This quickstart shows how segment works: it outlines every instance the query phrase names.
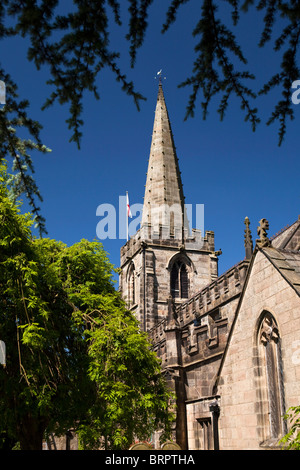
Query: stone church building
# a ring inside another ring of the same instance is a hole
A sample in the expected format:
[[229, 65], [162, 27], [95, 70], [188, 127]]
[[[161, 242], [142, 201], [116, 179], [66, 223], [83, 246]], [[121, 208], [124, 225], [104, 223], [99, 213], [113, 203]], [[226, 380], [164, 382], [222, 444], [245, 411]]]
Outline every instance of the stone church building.
[[154, 349], [161, 359], [164, 372], [177, 395], [176, 420], [173, 439], [184, 449], [194, 450], [205, 449], [276, 449], [278, 441], [288, 430], [283, 416], [288, 407], [300, 405], [300, 218], [272, 238], [268, 237], [268, 220], [262, 219], [257, 230], [257, 240], [252, 241], [249, 219], [245, 219], [245, 258], [223, 274], [218, 274], [218, 255], [214, 243], [214, 232], [210, 231], [189, 230], [186, 222], [185, 203], [178, 161], [162, 86], [160, 82], [159, 87], [145, 190], [144, 205], [141, 228], [121, 249], [120, 290], [130, 309], [138, 317], [142, 329], [148, 332]]

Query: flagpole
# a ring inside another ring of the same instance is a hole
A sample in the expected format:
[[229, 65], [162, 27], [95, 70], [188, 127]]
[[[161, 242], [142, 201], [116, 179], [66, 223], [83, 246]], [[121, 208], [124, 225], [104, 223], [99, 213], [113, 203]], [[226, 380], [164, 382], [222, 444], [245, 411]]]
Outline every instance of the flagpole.
[[129, 217], [128, 210], [128, 191], [126, 191], [126, 212], [127, 216], [125, 217], [127, 217], [126, 222], [127, 220], [126, 224], [126, 228], [127, 240], [127, 243], [129, 238], [128, 233], [128, 215]]

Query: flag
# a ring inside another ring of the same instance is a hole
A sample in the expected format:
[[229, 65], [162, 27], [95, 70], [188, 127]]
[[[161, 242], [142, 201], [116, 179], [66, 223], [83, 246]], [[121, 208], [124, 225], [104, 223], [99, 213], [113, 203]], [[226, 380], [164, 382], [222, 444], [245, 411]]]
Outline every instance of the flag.
[[132, 215], [129, 202], [128, 192], [126, 192], [127, 204], [127, 217], [132, 218]]

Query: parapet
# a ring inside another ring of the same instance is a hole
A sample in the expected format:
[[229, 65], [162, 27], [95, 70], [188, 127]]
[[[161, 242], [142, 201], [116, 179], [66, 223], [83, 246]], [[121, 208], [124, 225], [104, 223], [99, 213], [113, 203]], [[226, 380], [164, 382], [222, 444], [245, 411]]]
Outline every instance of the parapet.
[[142, 226], [130, 240], [128, 240], [126, 244], [121, 247], [121, 267], [130, 259], [134, 256], [136, 252], [142, 248], [144, 243], [147, 246], [152, 246], [173, 247], [179, 249], [183, 248], [188, 251], [192, 251], [215, 252], [214, 231], [206, 231], [203, 238], [202, 233], [199, 229], [192, 229], [191, 234], [185, 229], [183, 234], [179, 229], [170, 235], [167, 227], [162, 226], [161, 225], [157, 231], [154, 230], [150, 231], [150, 226]]

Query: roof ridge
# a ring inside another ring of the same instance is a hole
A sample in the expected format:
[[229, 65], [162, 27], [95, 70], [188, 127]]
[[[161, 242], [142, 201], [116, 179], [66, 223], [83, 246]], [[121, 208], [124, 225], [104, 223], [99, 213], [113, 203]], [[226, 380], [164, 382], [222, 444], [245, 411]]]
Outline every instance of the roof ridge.
[[296, 221], [291, 224], [289, 224], [284, 227], [277, 232], [269, 238], [270, 240], [271, 241], [278, 237], [280, 235], [285, 231], [288, 229], [298, 221]]
[[[297, 293], [300, 297], [300, 275], [296, 267], [292, 264], [292, 260], [284, 258], [284, 250], [273, 247], [266, 247], [261, 249], [262, 251], [272, 264], [277, 270], [281, 275], [290, 285]], [[282, 255], [283, 259], [279, 259], [272, 255], [272, 251], [269, 250], [274, 250], [278, 252], [278, 253]], [[299, 251], [295, 253], [299, 255]], [[285, 266], [284, 263], [288, 265], [288, 267]], [[287, 250], [286, 253], [290, 253]]]
[[293, 250], [282, 248], [277, 249], [281, 251], [284, 253], [290, 253], [295, 254], [300, 256], [300, 252], [297, 250]]

